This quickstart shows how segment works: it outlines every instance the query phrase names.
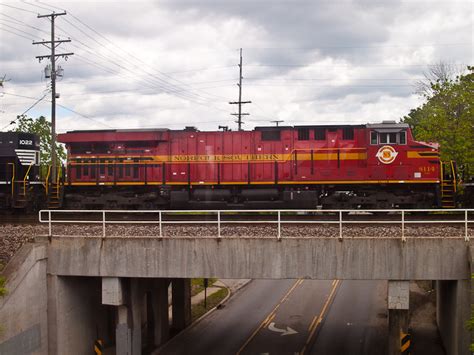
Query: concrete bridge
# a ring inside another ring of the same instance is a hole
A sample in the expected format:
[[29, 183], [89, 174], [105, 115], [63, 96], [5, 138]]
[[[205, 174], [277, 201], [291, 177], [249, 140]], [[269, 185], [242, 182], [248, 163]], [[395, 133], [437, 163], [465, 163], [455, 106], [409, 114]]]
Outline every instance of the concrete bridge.
[[[447, 354], [469, 354], [471, 335], [464, 325], [470, 316], [472, 300], [471, 282], [473, 247], [467, 232], [467, 220], [465, 236], [427, 237], [367, 237], [360, 235], [355, 238], [325, 238], [315, 235], [300, 237], [244, 237], [143, 237], [65, 236], [53, 235], [35, 238], [35, 243], [25, 245], [4, 270], [10, 292], [0, 303], [0, 322], [5, 330], [0, 336], [0, 354], [32, 353], [39, 354], [91, 353], [94, 342], [98, 339], [108, 343], [116, 343], [116, 354], [140, 354], [143, 349], [152, 349], [164, 343], [172, 333], [183, 329], [190, 324], [190, 278], [201, 277], [271, 279], [304, 278], [326, 280], [388, 280], [389, 348], [391, 354], [400, 353], [399, 338], [400, 331], [407, 332], [409, 304], [409, 280], [436, 280], [437, 300], [437, 322]], [[168, 317], [168, 287], [172, 287], [172, 324]]]

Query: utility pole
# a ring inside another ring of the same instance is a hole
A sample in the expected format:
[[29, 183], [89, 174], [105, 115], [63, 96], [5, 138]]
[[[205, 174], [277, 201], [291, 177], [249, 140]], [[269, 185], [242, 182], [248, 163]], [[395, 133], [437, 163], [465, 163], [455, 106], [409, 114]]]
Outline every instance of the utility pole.
[[54, 183], [56, 180], [56, 167], [57, 163], [56, 152], [56, 98], [60, 96], [56, 94], [56, 79], [58, 72], [56, 69], [56, 57], [63, 57], [66, 59], [75, 53], [66, 53], [56, 54], [56, 47], [62, 43], [71, 42], [71, 39], [63, 40], [55, 39], [55, 18], [58, 16], [66, 15], [66, 12], [57, 13], [53, 12], [52, 14], [42, 15], [36, 16], [39, 18], [49, 18], [51, 22], [51, 40], [49, 41], [33, 42], [34, 45], [40, 44], [44, 45], [51, 50], [51, 54], [47, 55], [36, 56], [40, 62], [44, 59], [50, 59], [51, 63], [51, 73], [50, 71], [51, 83], [52, 102], [51, 111], [51, 168], [52, 172], [51, 177]]
[[239, 100], [234, 102], [229, 102], [229, 104], [238, 104], [238, 113], [233, 113], [230, 115], [238, 116], [238, 121], [235, 122], [238, 123], [238, 130], [240, 131], [242, 130], [241, 126], [243, 122], [241, 117], [244, 115], [249, 115], [249, 113], [242, 113], [242, 104], [252, 103], [250, 102], [252, 101], [242, 101], [242, 78], [243, 80], [242, 71], [242, 48], [240, 48], [240, 52], [239, 75], [239, 83], [237, 84], [239, 87]]

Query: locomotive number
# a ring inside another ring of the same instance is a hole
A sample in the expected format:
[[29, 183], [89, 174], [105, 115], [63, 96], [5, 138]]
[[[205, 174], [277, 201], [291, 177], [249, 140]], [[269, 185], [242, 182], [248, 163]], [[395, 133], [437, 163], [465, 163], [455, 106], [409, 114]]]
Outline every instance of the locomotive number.
[[424, 173], [435, 172], [435, 170], [436, 170], [434, 166], [421, 166], [418, 168], [418, 172], [419, 171]]
[[22, 145], [33, 145], [33, 141], [31, 140], [19, 140], [19, 144]]

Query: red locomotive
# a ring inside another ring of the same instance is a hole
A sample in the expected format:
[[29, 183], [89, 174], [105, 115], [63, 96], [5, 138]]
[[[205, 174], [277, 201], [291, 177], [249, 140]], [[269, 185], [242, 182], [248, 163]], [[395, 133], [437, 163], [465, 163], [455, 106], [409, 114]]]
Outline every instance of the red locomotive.
[[191, 127], [181, 130], [160, 129], [73, 131], [59, 135], [59, 141], [67, 144], [68, 156], [65, 200], [68, 208], [204, 208], [208, 209], [233, 208], [335, 208], [411, 208], [454, 207], [454, 165], [440, 162], [437, 144], [414, 141], [409, 126], [402, 123], [384, 122], [379, 124], [281, 127], [257, 127], [252, 131], [199, 131]]

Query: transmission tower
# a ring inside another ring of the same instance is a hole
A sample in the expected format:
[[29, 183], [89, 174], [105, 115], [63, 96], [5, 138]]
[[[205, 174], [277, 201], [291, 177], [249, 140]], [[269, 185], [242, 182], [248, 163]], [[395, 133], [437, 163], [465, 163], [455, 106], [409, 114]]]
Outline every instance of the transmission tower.
[[66, 12], [57, 13], [53, 12], [52, 14], [42, 15], [36, 16], [39, 18], [48, 18], [51, 23], [51, 40], [49, 41], [33, 42], [34, 45], [42, 44], [51, 50], [51, 54], [46, 55], [36, 56], [40, 62], [44, 59], [50, 59], [51, 64], [51, 68], [46, 67], [45, 72], [47, 78], [50, 74], [51, 84], [51, 100], [52, 104], [51, 109], [51, 171], [52, 182], [56, 181], [56, 167], [57, 163], [56, 152], [56, 98], [60, 97], [56, 93], [56, 76], [62, 76], [62, 68], [56, 68], [56, 58], [62, 57], [66, 59], [75, 53], [56, 53], [56, 47], [62, 43], [71, 42], [71, 39], [63, 40], [55, 39], [55, 19], [59, 16], [66, 15]]
[[231, 115], [238, 116], [238, 120], [234, 122], [238, 123], [238, 130], [241, 131], [242, 129], [241, 127], [243, 122], [242, 121], [242, 116], [247, 115], [249, 115], [249, 113], [242, 113], [242, 104], [247, 104], [252, 102], [250, 101], [242, 101], [242, 78], [243, 80], [242, 71], [242, 48], [240, 48], [240, 53], [239, 74], [239, 83], [237, 84], [239, 88], [239, 101], [229, 102], [229, 104], [238, 104], [238, 113], [231, 113]]

